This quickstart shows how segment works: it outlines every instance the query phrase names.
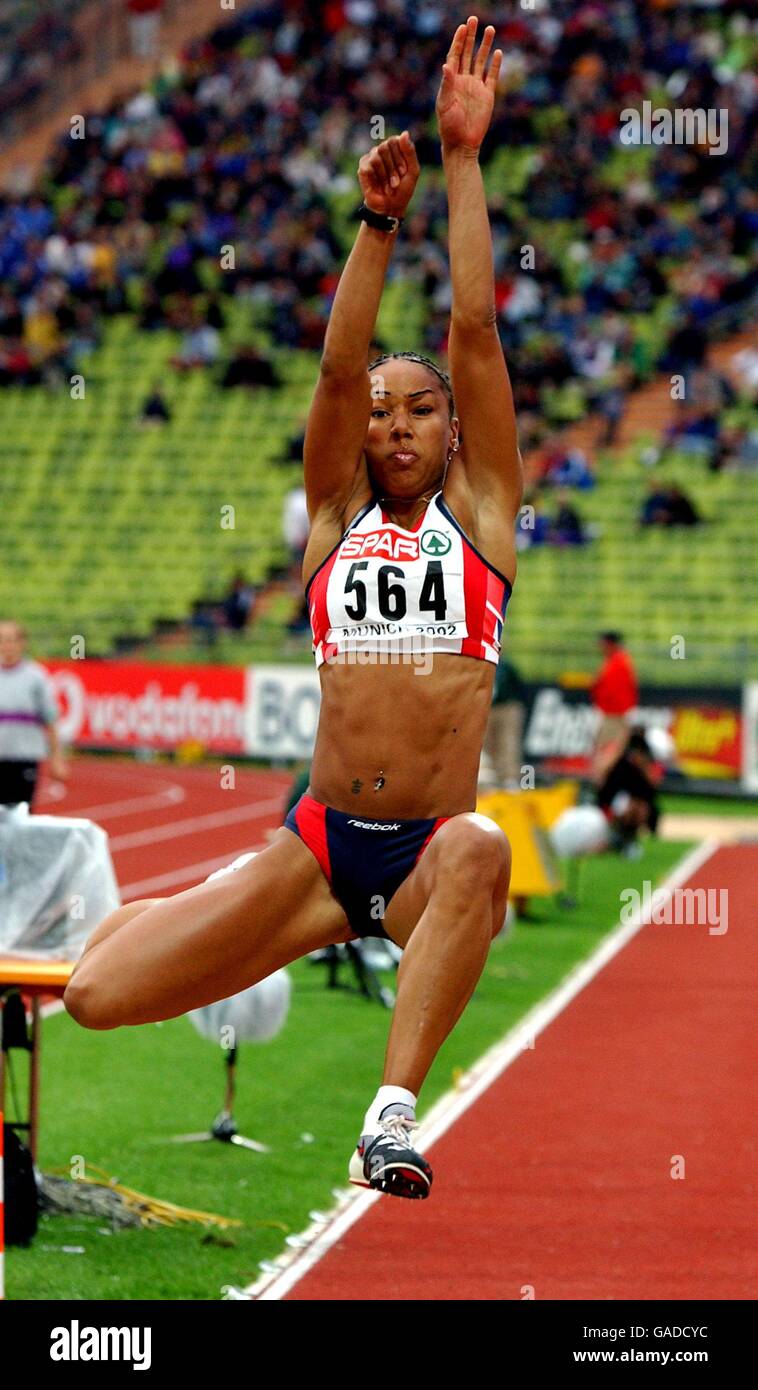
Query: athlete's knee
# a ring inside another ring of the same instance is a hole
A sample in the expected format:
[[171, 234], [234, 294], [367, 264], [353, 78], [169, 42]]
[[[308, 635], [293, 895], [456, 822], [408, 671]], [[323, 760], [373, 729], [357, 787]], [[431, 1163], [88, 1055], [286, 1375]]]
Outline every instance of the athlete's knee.
[[504, 914], [510, 873], [511, 855], [509, 840], [500, 827], [487, 817], [474, 812], [455, 817], [438, 832], [440, 863], [440, 877], [459, 892], [479, 902], [483, 898], [491, 898], [497, 906], [501, 900]]
[[63, 995], [64, 1006], [72, 1018], [83, 1027], [95, 1030], [105, 1030], [119, 1026], [120, 1020], [116, 1018], [113, 1003], [103, 982], [92, 969], [92, 960], [85, 961], [81, 959], [67, 985]]
[[81, 1026], [89, 1029], [104, 1030], [117, 1026], [112, 1020], [104, 1006], [101, 992], [89, 982], [72, 977], [63, 993], [63, 1002], [67, 1012]]

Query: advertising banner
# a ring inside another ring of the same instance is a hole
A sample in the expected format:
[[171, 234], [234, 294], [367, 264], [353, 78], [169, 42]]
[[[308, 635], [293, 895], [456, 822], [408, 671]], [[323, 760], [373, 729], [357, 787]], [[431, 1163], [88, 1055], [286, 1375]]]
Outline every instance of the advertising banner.
[[[713, 690], [683, 687], [643, 687], [639, 706], [631, 715], [632, 722], [644, 728], [660, 728], [672, 737], [675, 751], [672, 770], [688, 778], [714, 778], [737, 781], [741, 776], [743, 719], [740, 688]], [[523, 755], [525, 763], [538, 762], [556, 773], [582, 775], [587, 773], [600, 717], [588, 700], [586, 692], [549, 685], [528, 686], [529, 696], [524, 734]]]
[[[246, 668], [195, 665], [179, 666], [123, 661], [53, 660], [44, 663], [52, 678], [61, 714], [61, 733], [64, 744], [88, 748], [173, 750], [189, 742], [202, 745], [209, 754], [241, 754], [274, 761], [310, 758], [318, 725], [320, 698], [319, 675], [310, 664], [257, 665]], [[634, 722], [646, 728], [660, 727], [672, 737], [675, 751], [671, 769], [679, 777], [739, 782], [754, 790], [758, 784], [758, 683], [739, 688], [643, 687]], [[584, 691], [534, 683], [528, 689], [522, 760], [563, 776], [588, 774], [599, 717]]]
[[320, 686], [318, 674], [312, 665], [259, 665], [248, 668], [245, 719], [245, 747], [250, 756], [274, 759], [308, 759], [312, 754], [318, 722], [320, 702]]
[[75, 746], [109, 749], [149, 748], [168, 751], [188, 742], [200, 742], [209, 752], [245, 753], [245, 728], [246, 674], [243, 668], [193, 665], [179, 666], [108, 660], [51, 660], [44, 663], [52, 679], [61, 713], [62, 742]]

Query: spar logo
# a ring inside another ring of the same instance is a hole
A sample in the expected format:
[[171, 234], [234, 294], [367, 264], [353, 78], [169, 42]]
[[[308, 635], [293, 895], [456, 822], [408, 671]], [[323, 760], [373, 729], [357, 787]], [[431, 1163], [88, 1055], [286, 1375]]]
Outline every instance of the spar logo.
[[431, 556], [438, 557], [448, 553], [451, 548], [451, 538], [443, 532], [427, 529], [421, 533], [421, 549], [423, 553]]
[[403, 536], [388, 528], [367, 533], [351, 534], [342, 542], [338, 554], [341, 559], [356, 559], [375, 556], [396, 560], [417, 560], [419, 556], [419, 542], [416, 536]]

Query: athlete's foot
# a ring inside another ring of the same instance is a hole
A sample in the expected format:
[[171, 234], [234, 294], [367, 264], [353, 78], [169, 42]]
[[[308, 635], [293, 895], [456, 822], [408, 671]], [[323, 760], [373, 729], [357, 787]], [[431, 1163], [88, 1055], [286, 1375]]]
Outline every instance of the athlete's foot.
[[411, 1145], [411, 1130], [418, 1128], [412, 1109], [404, 1105], [394, 1104], [385, 1108], [374, 1133], [362, 1135], [350, 1160], [348, 1180], [355, 1185], [375, 1189], [387, 1194], [413, 1199], [423, 1199], [429, 1196], [433, 1175], [429, 1163]]

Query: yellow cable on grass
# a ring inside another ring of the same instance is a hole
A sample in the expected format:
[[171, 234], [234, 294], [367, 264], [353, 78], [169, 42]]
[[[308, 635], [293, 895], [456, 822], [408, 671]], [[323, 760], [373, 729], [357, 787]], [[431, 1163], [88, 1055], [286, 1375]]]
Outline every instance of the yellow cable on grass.
[[[108, 1175], [105, 1170], [93, 1164], [87, 1166], [87, 1172], [103, 1173], [103, 1178], [91, 1178], [87, 1176], [70, 1178], [70, 1170], [55, 1167], [49, 1171], [69, 1177], [71, 1181], [106, 1188], [118, 1194], [129, 1211], [138, 1216], [141, 1225], [174, 1225], [180, 1222], [196, 1222], [206, 1225], [215, 1225], [225, 1228], [233, 1226], [239, 1227], [244, 1224], [241, 1220], [186, 1208], [138, 1192], [127, 1187]], [[281, 1226], [282, 1223], [271, 1222], [259, 1224]]]

